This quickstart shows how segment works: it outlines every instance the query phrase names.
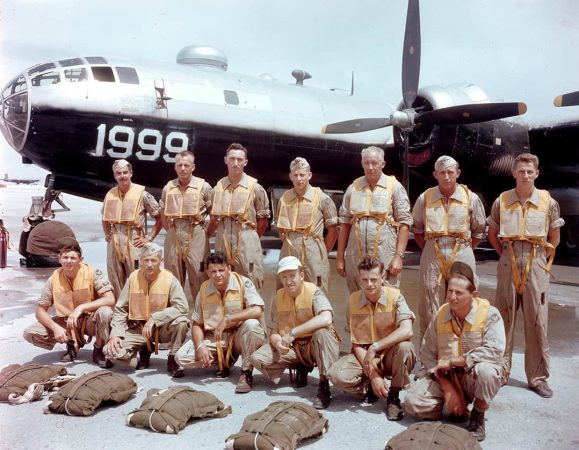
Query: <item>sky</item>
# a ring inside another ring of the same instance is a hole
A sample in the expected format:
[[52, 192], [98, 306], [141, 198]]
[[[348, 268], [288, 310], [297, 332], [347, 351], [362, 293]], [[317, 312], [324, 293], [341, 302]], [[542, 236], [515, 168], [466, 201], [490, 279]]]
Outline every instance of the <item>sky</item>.
[[[403, 0], [294, 0], [290, 1], [262, 0], [167, 0], [163, 2], [147, 0], [1, 0], [0, 5], [0, 85], [4, 85], [21, 71], [40, 62], [87, 55], [112, 56], [159, 61], [173, 64], [180, 49], [188, 45], [209, 45], [221, 49], [228, 57], [230, 71], [256, 76], [265, 73], [292, 84], [291, 70], [304, 68], [313, 76], [308, 85], [325, 89], [338, 88], [349, 90], [351, 71], [355, 72], [356, 96], [396, 105], [401, 99], [401, 62], [407, 2]], [[423, 0], [421, 4], [422, 53], [420, 86], [471, 82], [479, 85], [493, 101], [524, 101], [529, 108], [524, 120], [532, 126], [579, 118], [579, 107], [555, 108], [552, 103], [554, 96], [579, 89], [579, 2], [572, 0]], [[1, 136], [0, 141], [0, 177], [6, 172], [15, 177], [41, 177], [45, 171], [21, 164], [19, 156]]]

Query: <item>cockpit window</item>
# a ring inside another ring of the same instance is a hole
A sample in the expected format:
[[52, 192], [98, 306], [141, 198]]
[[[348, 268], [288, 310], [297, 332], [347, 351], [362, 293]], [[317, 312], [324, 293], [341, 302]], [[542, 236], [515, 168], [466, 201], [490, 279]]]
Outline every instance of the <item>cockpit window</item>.
[[20, 76], [7, 85], [5, 89], [2, 93], [2, 97], [5, 99], [12, 95], [24, 90], [26, 90], [26, 82], [23, 76], [21, 74]]
[[83, 63], [85, 62], [81, 59], [83, 58], [71, 58], [73, 59], [60, 60], [59, 63], [61, 66], [66, 67], [85, 64]]
[[112, 68], [107, 66], [102, 66], [98, 67], [91, 67], [92, 73], [95, 80], [103, 82], [114, 82], [115, 80], [114, 74]]
[[135, 84], [139, 84], [139, 79], [137, 73], [135, 69], [131, 67], [121, 67], [117, 66], [116, 69], [119, 79], [120, 83]]
[[105, 58], [101, 57], [87, 57], [85, 58], [89, 64], [107, 64], [107, 62]]
[[32, 86], [42, 86], [56, 84], [60, 82], [60, 75], [57, 70], [53, 70], [36, 76], [36, 77], [32, 78], [31, 82]]
[[52, 63], [44, 63], [46, 64], [41, 64], [36, 66], [32, 68], [28, 71], [28, 75], [32, 75], [36, 73], [42, 72], [47, 70], [56, 68], [56, 66]]
[[64, 72], [64, 77], [66, 81], [71, 82], [77, 82], [86, 81], [88, 77], [87, 72], [85, 68], [74, 68], [72, 69], [65, 69]]

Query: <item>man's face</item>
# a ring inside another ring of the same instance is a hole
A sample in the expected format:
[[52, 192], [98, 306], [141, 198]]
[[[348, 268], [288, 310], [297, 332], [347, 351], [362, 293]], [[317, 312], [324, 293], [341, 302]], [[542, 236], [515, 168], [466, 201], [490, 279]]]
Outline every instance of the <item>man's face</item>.
[[303, 284], [304, 279], [304, 275], [303, 270], [297, 269], [292, 270], [287, 270], [283, 272], [279, 275], [281, 283], [288, 293], [292, 298], [296, 298], [301, 292]]
[[213, 283], [216, 288], [221, 291], [225, 290], [228, 284], [231, 271], [229, 264], [216, 264], [212, 263], [208, 265], [207, 274], [209, 278]]
[[159, 274], [161, 270], [161, 266], [162, 258], [160, 252], [149, 256], [142, 257], [140, 262], [142, 270], [144, 270], [145, 276], [148, 280], [154, 280]]
[[194, 159], [190, 156], [183, 156], [177, 155], [175, 161], [175, 171], [178, 177], [179, 181], [183, 183], [187, 183], [191, 180], [193, 172], [195, 168]]
[[370, 270], [359, 270], [359, 282], [362, 289], [367, 299], [377, 299], [381, 294], [383, 274], [379, 266]]
[[296, 191], [300, 192], [304, 192], [307, 188], [312, 175], [311, 171], [308, 169], [298, 169], [290, 172], [289, 177], [292, 182], [294, 187]]
[[525, 188], [534, 187], [534, 183], [539, 174], [539, 170], [535, 169], [534, 164], [530, 162], [517, 162], [515, 166], [512, 171], [512, 175], [516, 180], [516, 186], [521, 188]]
[[132, 175], [133, 175], [132, 171], [130, 170], [128, 166], [122, 168], [118, 168], [114, 170], [114, 177], [118, 184], [121, 189], [130, 187]]
[[447, 288], [446, 299], [452, 312], [460, 318], [464, 318], [470, 310], [473, 298], [477, 295], [476, 291], [471, 292], [468, 290], [469, 282], [463, 278], [451, 277]]
[[366, 179], [370, 182], [377, 182], [380, 178], [382, 174], [382, 171], [385, 166], [385, 162], [377, 153], [373, 152], [366, 153], [362, 157], [362, 165]]
[[83, 258], [75, 251], [68, 251], [60, 254], [59, 258], [59, 262], [62, 267], [64, 274], [68, 277], [72, 277], [76, 276], [82, 262]]
[[454, 190], [456, 186], [458, 177], [459, 177], [461, 172], [455, 165], [432, 172], [434, 176], [438, 182], [440, 188], [447, 190]]
[[242, 150], [230, 150], [225, 157], [224, 161], [227, 166], [229, 175], [239, 175], [243, 173], [248, 161], [245, 154]]

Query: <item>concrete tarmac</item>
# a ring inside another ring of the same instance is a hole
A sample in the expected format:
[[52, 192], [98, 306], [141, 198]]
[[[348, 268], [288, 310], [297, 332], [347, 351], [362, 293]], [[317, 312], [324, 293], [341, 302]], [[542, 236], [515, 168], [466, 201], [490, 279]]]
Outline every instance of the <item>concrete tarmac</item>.
[[[125, 404], [101, 408], [90, 418], [42, 414], [46, 398], [34, 403], [15, 406], [0, 403], [0, 449], [49, 449], [140, 448], [170, 446], [176, 449], [221, 449], [226, 437], [240, 430], [244, 417], [265, 407], [275, 400], [295, 400], [310, 403], [317, 393], [317, 370], [310, 375], [308, 387], [297, 390], [292, 388], [286, 373], [277, 387], [254, 371], [255, 386], [251, 393], [243, 395], [233, 394], [240, 368], [233, 369], [230, 380], [213, 379], [213, 370], [186, 371], [184, 379], [172, 380], [166, 373], [166, 351], [153, 356], [150, 368], [137, 372], [126, 366], [117, 365], [113, 370], [132, 376], [141, 390]], [[523, 362], [524, 340], [521, 314], [517, 320], [513, 370], [508, 384], [497, 394], [486, 416], [487, 439], [481, 444], [484, 449], [579, 449], [579, 429], [574, 411], [579, 402], [579, 286], [579, 267], [554, 266], [556, 280], [551, 283], [549, 317], [549, 335], [551, 362], [550, 384], [556, 394], [550, 399], [543, 399], [527, 388]], [[35, 269], [20, 267], [17, 253], [9, 252], [9, 268], [0, 270], [0, 365], [31, 362], [43, 364], [58, 363], [64, 347], [59, 345], [49, 352], [32, 346], [22, 339], [22, 330], [34, 321], [35, 303], [43, 284], [53, 269]], [[148, 389], [168, 387], [172, 385], [186, 385], [215, 394], [224, 404], [233, 406], [233, 413], [226, 418], [192, 422], [178, 435], [167, 435], [125, 426], [125, 416], [140, 405]], [[330, 429], [322, 439], [305, 441], [301, 448], [314, 449], [383, 449], [386, 441], [416, 421], [412, 416], [398, 422], [386, 421], [383, 401], [367, 407], [360, 406], [360, 399], [333, 389], [333, 403], [322, 413], [330, 422]], [[72, 227], [82, 245], [86, 262], [106, 270], [106, 248], [100, 227], [100, 204], [66, 195], [64, 200], [73, 210], [56, 216]], [[21, 226], [21, 217], [27, 214], [31, 195], [43, 195], [39, 187], [15, 187], [0, 190], [0, 211], [16, 246]], [[350, 342], [344, 331], [347, 290], [345, 280], [333, 273], [330, 283], [330, 297], [335, 309], [337, 328], [342, 336], [341, 352], [349, 352]], [[413, 311], [418, 311], [418, 252], [407, 252], [401, 288]], [[477, 254], [481, 296], [493, 301], [496, 278], [496, 261], [482, 252]], [[278, 250], [266, 250], [266, 281], [262, 294], [268, 307], [273, 297]], [[91, 363], [92, 343], [80, 351], [78, 360], [67, 365], [69, 372], [80, 374], [98, 369]], [[162, 244], [162, 236], [156, 240]]]

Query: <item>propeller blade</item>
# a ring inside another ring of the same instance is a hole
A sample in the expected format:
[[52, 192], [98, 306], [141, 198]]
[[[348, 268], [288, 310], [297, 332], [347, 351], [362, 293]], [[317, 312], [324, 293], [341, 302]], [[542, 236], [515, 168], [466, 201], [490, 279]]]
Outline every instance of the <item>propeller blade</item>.
[[557, 96], [554, 100], [554, 106], [559, 107], [571, 106], [575, 106], [579, 105], [579, 91], [575, 91], [577, 92], [573, 92]]
[[386, 127], [391, 125], [390, 119], [384, 118], [364, 118], [362, 119], [357, 119], [329, 124], [322, 128], [322, 133], [327, 134], [343, 134], [361, 132], [373, 130]]
[[404, 42], [402, 68], [402, 90], [404, 103], [407, 108], [411, 108], [416, 97], [419, 83], [420, 68], [421, 50], [420, 23], [419, 4], [419, 0], [409, 0], [408, 5]]
[[476, 123], [499, 119], [524, 114], [527, 110], [526, 104], [521, 102], [519, 103], [514, 102], [512, 103], [490, 103], [468, 104], [438, 109], [421, 114], [415, 118], [415, 124], [418, 125], [425, 123], [429, 123], [432, 125], [452, 125]]

